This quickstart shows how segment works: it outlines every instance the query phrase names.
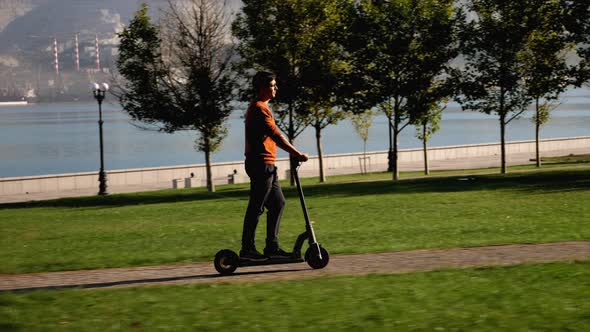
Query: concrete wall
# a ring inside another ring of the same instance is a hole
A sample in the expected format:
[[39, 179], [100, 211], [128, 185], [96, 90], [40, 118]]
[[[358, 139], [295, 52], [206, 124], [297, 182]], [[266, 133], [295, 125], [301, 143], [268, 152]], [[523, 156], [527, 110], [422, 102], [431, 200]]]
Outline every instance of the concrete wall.
[[[193, 187], [205, 185], [206, 172], [204, 163], [195, 165], [117, 170], [107, 171], [108, 186], [143, 186], [159, 184], [171, 188], [175, 186], [181, 188], [185, 187], [188, 181]], [[40, 176], [0, 178], [0, 195], [9, 195], [48, 192], [56, 192], [97, 188], [98, 176], [97, 172], [89, 172]], [[500, 143], [495, 143], [454, 146], [434, 147], [429, 149], [429, 158], [432, 161], [500, 155]], [[360, 173], [363, 153], [329, 154], [324, 157], [324, 168], [327, 175], [335, 174]], [[212, 169], [214, 180], [217, 184], [228, 183], [228, 175], [232, 174], [234, 183], [248, 182], [248, 178], [245, 173], [242, 160], [237, 162], [214, 163]], [[590, 136], [569, 138], [547, 139], [541, 141], [541, 152], [590, 148]], [[535, 148], [534, 141], [518, 141], [506, 143], [507, 155], [519, 153], [530, 153], [534, 156]], [[385, 171], [387, 166], [387, 151], [366, 152], [370, 159], [371, 171]], [[422, 149], [401, 149], [398, 158], [400, 163], [416, 161], [422, 161], [423, 155]], [[319, 164], [317, 157], [312, 157], [300, 170], [301, 176], [317, 176], [317, 171]], [[281, 179], [286, 178], [286, 172], [289, 168], [288, 159], [279, 159], [276, 164], [279, 169], [279, 175]]]

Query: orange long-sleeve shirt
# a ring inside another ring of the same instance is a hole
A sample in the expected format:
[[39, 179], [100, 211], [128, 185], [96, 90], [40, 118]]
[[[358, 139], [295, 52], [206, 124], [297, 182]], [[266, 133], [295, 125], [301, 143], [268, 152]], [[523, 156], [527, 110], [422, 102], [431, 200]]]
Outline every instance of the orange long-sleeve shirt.
[[259, 162], [266, 164], [273, 164], [276, 159], [276, 150], [277, 142], [281, 142], [283, 138], [276, 124], [272, 112], [264, 102], [256, 101], [251, 103], [246, 113], [245, 122], [245, 153], [246, 161]]

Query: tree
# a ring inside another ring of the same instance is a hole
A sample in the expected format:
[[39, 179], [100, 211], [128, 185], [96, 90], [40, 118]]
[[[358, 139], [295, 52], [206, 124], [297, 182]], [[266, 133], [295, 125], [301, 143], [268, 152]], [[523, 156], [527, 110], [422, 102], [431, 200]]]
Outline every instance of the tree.
[[205, 153], [208, 191], [214, 191], [211, 167], [211, 154], [218, 148], [226, 134], [225, 122], [232, 110], [230, 103], [235, 85], [229, 65], [234, 48], [228, 44], [229, 24], [223, 6], [214, 0], [191, 0], [183, 3], [169, 1], [169, 5], [159, 26], [152, 23], [147, 13], [148, 9], [147, 5], [143, 4], [130, 23], [119, 35], [121, 39], [120, 50], [117, 66], [124, 79], [117, 94], [124, 110], [135, 120], [145, 124], [145, 128], [171, 133], [181, 130], [195, 130], [200, 134], [196, 140], [196, 148]]
[[346, 69], [340, 40], [345, 24], [345, 16], [353, 0], [243, 0], [244, 5], [233, 24], [233, 33], [241, 42], [237, 49], [242, 59], [239, 68], [246, 77], [251, 75], [250, 69], [265, 69], [273, 71], [277, 76], [279, 90], [272, 104], [277, 124], [291, 142], [309, 125], [314, 126], [320, 164], [320, 182], [325, 181], [321, 140], [321, 131], [329, 125], [334, 124], [344, 117], [344, 113], [339, 105], [338, 86]]
[[463, 25], [461, 39], [462, 43], [461, 48], [466, 60], [464, 71], [461, 84], [462, 95], [457, 98], [463, 109], [498, 115], [500, 127], [501, 149], [501, 173], [506, 173], [506, 159], [505, 134], [507, 125], [525, 111], [531, 100], [521, 76], [522, 60], [519, 56], [533, 29], [535, 16], [531, 13], [537, 4], [535, 0], [512, 1], [508, 0], [470, 0], [466, 5], [468, 9], [475, 17]]
[[565, 21], [564, 23], [569, 36], [569, 40], [575, 44], [575, 51], [580, 60], [573, 76], [576, 80], [574, 85], [578, 87], [590, 81], [590, 2], [586, 1], [572, 0], [561, 0], [560, 2], [563, 6], [565, 10]]
[[363, 163], [361, 167], [363, 169], [363, 173], [367, 174], [367, 169], [366, 162], [367, 158], [366, 153], [367, 143], [369, 136], [369, 130], [372, 124], [375, 113], [373, 110], [366, 110], [366, 111], [358, 113], [351, 112], [350, 115], [353, 126], [358, 135], [360, 136], [363, 141]]
[[347, 113], [340, 108], [329, 105], [322, 106], [322, 105], [311, 106], [309, 110], [311, 122], [311, 126], [315, 129], [316, 145], [318, 154], [319, 166], [319, 174], [320, 182], [326, 182], [326, 178], [324, 170], [323, 159], [323, 150], [321, 142], [321, 133], [328, 125], [335, 124], [344, 118]]
[[416, 128], [416, 137], [422, 141], [423, 148], [424, 172], [425, 175], [430, 175], [427, 143], [435, 132], [436, 133], [440, 128], [440, 121], [442, 117], [442, 113], [446, 108], [446, 104], [449, 100], [436, 98], [417, 98], [409, 103], [416, 106], [416, 111], [412, 122]]
[[536, 158], [536, 167], [541, 167], [540, 146], [540, 128], [548, 122], [550, 118], [550, 113], [557, 108], [560, 104], [554, 101], [550, 100], [544, 100], [540, 103], [538, 99], [535, 102], [535, 113], [531, 119], [535, 127], [535, 134], [536, 140], [535, 144]]
[[430, 139], [432, 135], [440, 129], [440, 121], [442, 117], [442, 113], [446, 108], [450, 97], [456, 94], [456, 83], [451, 74], [444, 77], [432, 78], [429, 82], [428, 87], [422, 90], [417, 90], [410, 94], [407, 101], [407, 106], [411, 123], [416, 127], [416, 137], [422, 141], [423, 149], [424, 171], [425, 175], [430, 175], [427, 143]]
[[557, 100], [560, 94], [564, 92], [568, 85], [572, 83], [571, 78], [574, 68], [567, 63], [567, 55], [575, 46], [569, 39], [569, 34], [564, 24], [566, 11], [558, 0], [545, 0], [535, 8], [531, 15], [535, 15], [533, 30], [525, 41], [523, 48], [518, 55], [518, 60], [522, 63], [521, 74], [527, 94], [532, 98], [535, 106], [535, 114], [533, 118], [535, 125], [536, 157], [536, 167], [541, 166], [539, 143], [541, 126], [549, 121], [549, 111], [553, 108], [552, 100]]
[[445, 74], [450, 61], [456, 57], [456, 20], [460, 18], [454, 10], [454, 0], [427, 0], [423, 1], [409, 0], [375, 1], [360, 0], [355, 7], [347, 49], [350, 53], [352, 67], [351, 72], [351, 81], [363, 83], [349, 90], [350, 99], [363, 98], [366, 105], [358, 109], [368, 109], [376, 106], [387, 115], [390, 126], [390, 164], [394, 180], [399, 180], [398, 157], [398, 135], [410, 123], [411, 111], [407, 104], [408, 98], [414, 93], [428, 89], [432, 80]]
[[306, 30], [300, 37], [307, 45], [306, 57], [300, 67], [303, 93], [311, 126], [315, 129], [316, 144], [318, 153], [320, 182], [325, 182], [326, 178], [323, 165], [322, 132], [327, 126], [335, 124], [346, 117], [346, 112], [343, 105], [344, 101], [340, 96], [340, 86], [345, 77], [348, 66], [342, 45], [343, 36], [342, 31], [346, 30], [347, 12], [351, 7], [351, 2], [347, 0], [327, 0], [323, 1], [310, 1], [304, 2], [310, 8], [306, 11], [313, 15], [307, 19], [312, 22], [314, 28]]
[[[300, 69], [305, 65], [310, 44], [303, 36], [308, 31], [314, 28], [313, 21], [309, 19], [315, 14], [309, 11], [315, 1], [307, 0], [243, 0], [242, 12], [237, 15], [232, 25], [233, 35], [241, 41], [237, 48], [241, 60], [237, 67], [244, 77], [252, 75], [251, 69], [258, 70], [269, 70], [277, 75], [277, 83], [279, 90], [276, 97], [271, 104], [272, 109], [276, 116], [276, 122], [278, 127], [287, 134], [288, 139], [292, 144], [295, 139], [310, 123], [307, 111], [307, 101], [302, 86], [304, 72]], [[293, 170], [293, 159], [291, 163]]]

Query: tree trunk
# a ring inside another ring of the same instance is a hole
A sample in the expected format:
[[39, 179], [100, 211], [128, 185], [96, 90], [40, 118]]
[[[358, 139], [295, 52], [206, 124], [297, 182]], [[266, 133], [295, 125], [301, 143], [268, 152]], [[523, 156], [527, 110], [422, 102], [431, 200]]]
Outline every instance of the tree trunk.
[[390, 114], [386, 117], [388, 117], [388, 128], [389, 140], [388, 161], [388, 167], [387, 172], [392, 172], [394, 168], [393, 163], [393, 136], [392, 131], [393, 133], [393, 127], [392, 114]]
[[398, 132], [400, 122], [399, 115], [398, 117], [397, 104], [394, 112], [394, 116], [393, 137], [393, 151], [392, 155], [393, 175], [393, 180], [397, 181], [399, 179], [398, 156], [398, 138], [399, 130]]
[[535, 103], [536, 111], [535, 132], [536, 158], [536, 167], [541, 167], [540, 150], [540, 143], [539, 145], [540, 137], [540, 122], [539, 115], [540, 117], [539, 110], [539, 98], [536, 98], [536, 105]]
[[429, 170], [428, 159], [427, 138], [426, 139], [427, 122], [427, 121], [423, 122], [423, 140], [422, 138], [423, 144], [424, 164], [424, 173], [425, 175], [429, 175], [430, 174]]
[[499, 112], [500, 116], [501, 144], [501, 174], [507, 174], [506, 162], [505, 139], [506, 113], [504, 106], [504, 89], [502, 86], [500, 89], [500, 108]]
[[506, 159], [505, 136], [505, 129], [506, 125], [505, 121], [506, 115], [503, 111], [500, 115], [500, 119], [501, 139], [501, 174], [507, 174]]
[[367, 146], [367, 141], [365, 138], [363, 146], [363, 160], [364, 170], [364, 174], [368, 174], [367, 167], [367, 158], [366, 154]]
[[326, 179], [324, 171], [323, 162], [323, 154], [321, 142], [321, 127], [318, 125], [315, 126], [316, 136], [316, 142], [318, 155], [319, 163], [319, 175], [320, 183], [322, 183], [326, 182]]
[[206, 166], [207, 188], [209, 192], [215, 192], [215, 187], [213, 182], [211, 166], [211, 156], [209, 139], [207, 138], [206, 137], [205, 147], [205, 151]]

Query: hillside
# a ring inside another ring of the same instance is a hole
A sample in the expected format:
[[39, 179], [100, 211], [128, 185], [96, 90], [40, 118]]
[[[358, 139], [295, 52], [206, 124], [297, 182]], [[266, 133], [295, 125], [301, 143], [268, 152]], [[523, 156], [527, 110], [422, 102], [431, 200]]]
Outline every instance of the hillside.
[[19, 17], [25, 15], [30, 11], [47, 0], [0, 0], [0, 32], [9, 24], [14, 20]]
[[[81, 37], [86, 34], [91, 35], [98, 33], [102, 35], [101, 39], [111, 39], [114, 33], [120, 30], [131, 18], [142, 2], [146, 2], [150, 8], [151, 16], [157, 16], [158, 8], [167, 6], [167, 0], [102, 0], [98, 1], [84, 0], [0, 0], [0, 52], [10, 52], [16, 49], [27, 50], [32, 46], [39, 46], [47, 43], [47, 39], [51, 39], [55, 36], [61, 39], [65, 39], [77, 32], [81, 33]], [[240, 0], [232, 0], [228, 2], [230, 10], [236, 10], [240, 4]]]
[[[0, 89], [32, 89], [43, 90], [43, 87], [52, 89], [61, 82], [55, 82], [54, 40], [57, 40], [60, 75], [76, 80], [76, 86], [92, 78], [86, 72], [97, 68], [95, 38], [99, 38], [101, 69], [113, 68], [119, 40], [116, 36], [130, 20], [142, 2], [146, 2], [150, 9], [150, 15], [156, 19], [160, 9], [167, 7], [167, 0], [102, 0], [98, 1], [84, 0], [0, 0]], [[80, 73], [76, 71], [75, 50], [75, 37], [78, 33]], [[237, 10], [241, 4], [241, 0], [228, 0], [228, 10], [233, 11]]]
[[[130, 19], [139, 6], [139, 0], [103, 0], [99, 1], [79, 0], [39, 0], [36, 4], [32, 4], [31, 0], [23, 0], [23, 5], [18, 8], [23, 14], [4, 21], [5, 26], [0, 33], [0, 52], [11, 53], [18, 51], [30, 52], [49, 47], [53, 41], [53, 37], [57, 37], [61, 47], [67, 48], [67, 39], [73, 39], [74, 33], [80, 33], [80, 39], [85, 42], [88, 37], [93, 42], [94, 34], [98, 33], [102, 41], [109, 43], [113, 37], [115, 32], [119, 31]], [[158, 6], [164, 4], [166, 0], [149, 0], [148, 3], [155, 13]], [[7, 17], [13, 9], [5, 8], [2, 16]], [[25, 2], [29, 2], [29, 7], [24, 6]], [[13, 2], [18, 0], [3, 0]]]

